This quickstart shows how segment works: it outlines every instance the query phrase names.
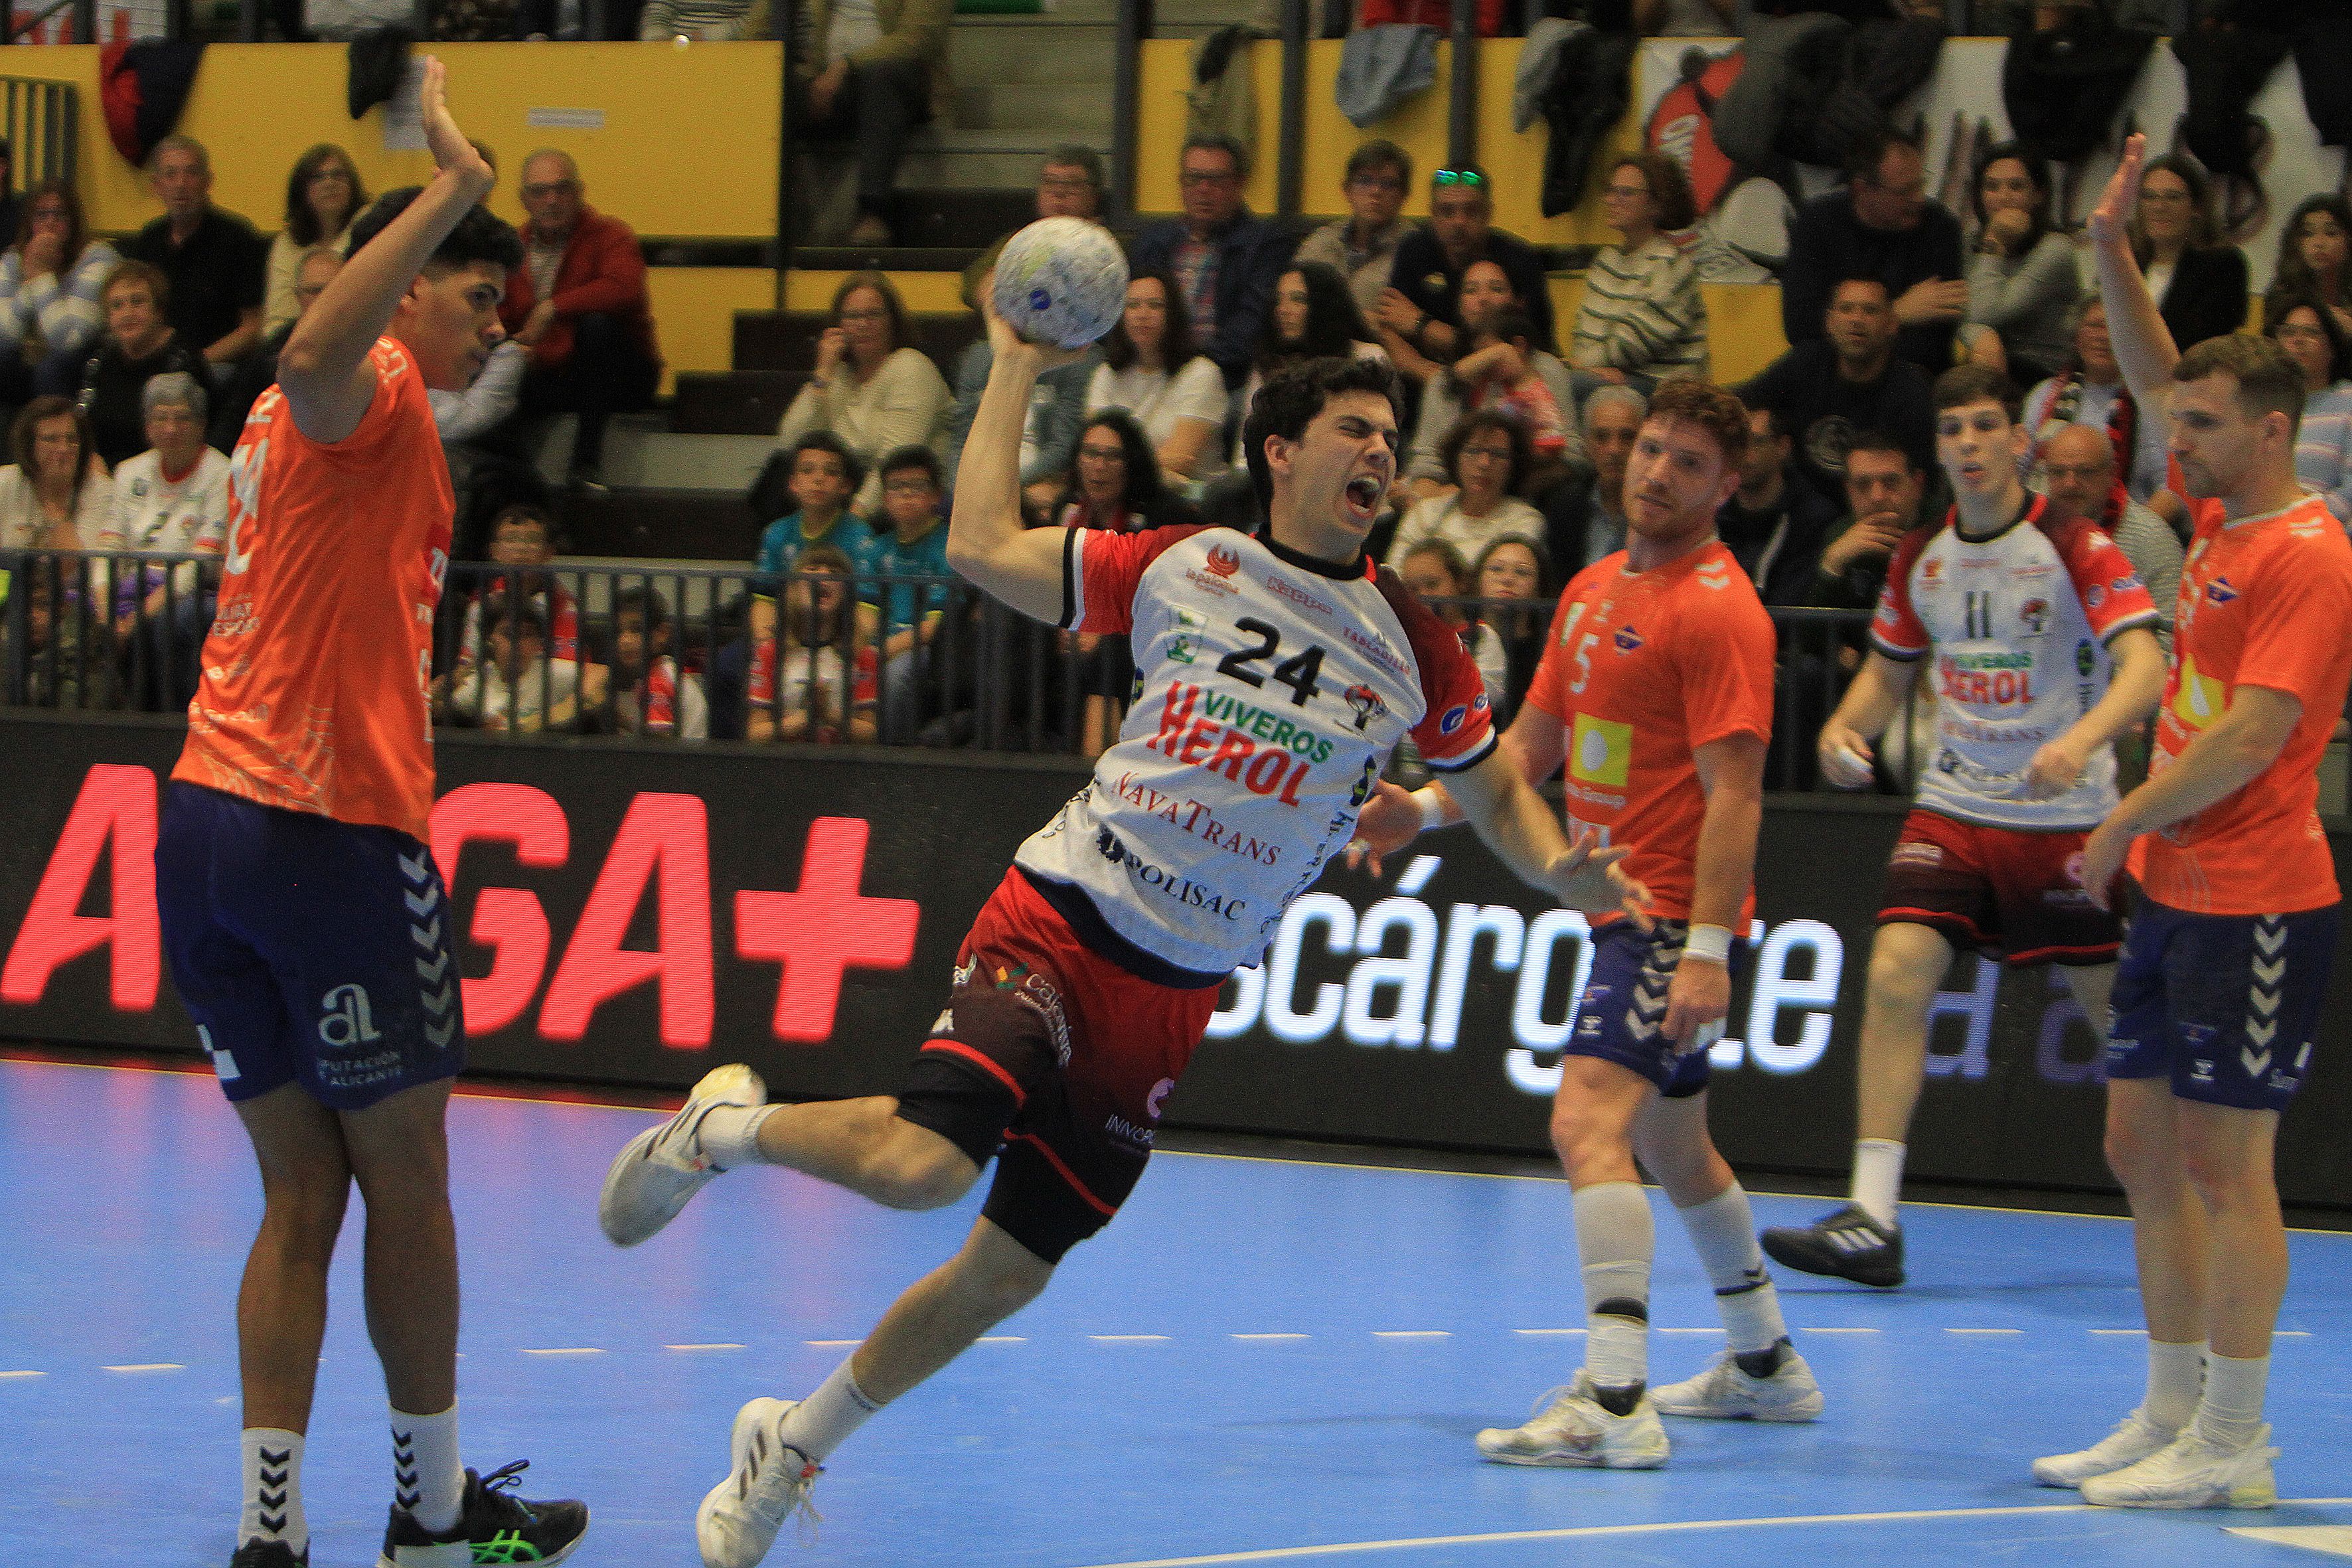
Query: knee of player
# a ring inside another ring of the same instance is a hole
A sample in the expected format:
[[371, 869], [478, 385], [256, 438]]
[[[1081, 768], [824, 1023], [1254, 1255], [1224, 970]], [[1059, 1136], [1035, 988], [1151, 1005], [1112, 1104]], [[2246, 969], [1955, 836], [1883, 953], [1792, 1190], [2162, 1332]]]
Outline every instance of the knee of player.
[[2252, 1151], [2234, 1142], [2210, 1141], [2185, 1129], [2180, 1143], [2180, 1159], [2188, 1180], [2210, 1210], [2226, 1210], [2253, 1205], [2274, 1205], [2275, 1196], [2268, 1161], [2256, 1158]]
[[895, 1209], [927, 1210], [945, 1206], [961, 1199], [977, 1178], [978, 1170], [971, 1159], [944, 1139], [931, 1133], [926, 1140], [896, 1137], [876, 1157], [868, 1171], [867, 1194], [876, 1201]]
[[1901, 1013], [1925, 1016], [1945, 965], [1923, 962], [1920, 955], [1901, 945], [1882, 943], [1874, 948], [1867, 972], [1867, 1005], [1874, 1010], [1893, 1009]]
[[348, 1172], [339, 1170], [310, 1173], [302, 1180], [276, 1179], [265, 1182], [265, 1225], [277, 1230], [289, 1246], [322, 1258], [331, 1252], [347, 1208], [351, 1179]]

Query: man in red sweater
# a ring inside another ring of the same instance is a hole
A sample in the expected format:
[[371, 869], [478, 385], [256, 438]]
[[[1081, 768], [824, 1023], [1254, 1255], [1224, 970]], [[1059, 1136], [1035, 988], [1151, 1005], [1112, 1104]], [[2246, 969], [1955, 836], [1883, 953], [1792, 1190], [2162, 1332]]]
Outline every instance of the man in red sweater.
[[570, 462], [570, 482], [576, 488], [600, 489], [604, 427], [611, 414], [647, 407], [657, 384], [661, 363], [649, 308], [646, 268], [635, 235], [628, 226], [587, 205], [578, 166], [568, 153], [543, 149], [529, 155], [521, 170], [521, 199], [530, 217], [521, 231], [526, 258], [509, 279], [501, 313], [509, 336], [530, 353], [520, 400], [527, 417], [567, 411], [578, 415], [578, 430]]

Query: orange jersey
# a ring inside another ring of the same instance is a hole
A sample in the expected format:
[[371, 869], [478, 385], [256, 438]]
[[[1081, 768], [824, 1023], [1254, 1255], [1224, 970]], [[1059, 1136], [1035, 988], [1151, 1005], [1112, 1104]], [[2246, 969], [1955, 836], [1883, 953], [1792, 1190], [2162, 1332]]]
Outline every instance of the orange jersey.
[[224, 578], [183, 753], [172, 776], [269, 805], [391, 828], [425, 840], [435, 778], [427, 696], [434, 616], [442, 592], [452, 533], [454, 494], [421, 373], [401, 344], [383, 337], [371, 350], [379, 386], [360, 426], [341, 442], [322, 446], [299, 433], [282, 391], [274, 385], [252, 407], [233, 458]]
[[[1624, 870], [1649, 888], [1659, 917], [1687, 919], [1706, 805], [1693, 755], [1703, 745], [1742, 732], [1769, 741], [1777, 642], [1771, 623], [1747, 575], [1719, 541], [1651, 572], [1633, 574], [1622, 551], [1584, 568], [1567, 586], [1526, 701], [1559, 721], [1566, 742], [1565, 802], [1570, 833], [1599, 827], [1605, 841], [1633, 844]], [[1752, 889], [1743, 905], [1742, 927], [1753, 904]]]
[[2275, 759], [2256, 778], [2194, 816], [2136, 841], [2129, 866], [2149, 897], [2183, 912], [2225, 915], [2286, 914], [2333, 904], [2340, 897], [2326, 841], [2316, 812], [2317, 766], [2352, 680], [2352, 547], [2319, 497], [2307, 497], [2282, 512], [2225, 523], [2218, 501], [2192, 501], [2196, 528], [2179, 584], [2172, 665], [2158, 721], [2151, 774], [2158, 773], [2227, 710], [2238, 687], [2254, 686], [2290, 694], [2302, 703], [2301, 720]]

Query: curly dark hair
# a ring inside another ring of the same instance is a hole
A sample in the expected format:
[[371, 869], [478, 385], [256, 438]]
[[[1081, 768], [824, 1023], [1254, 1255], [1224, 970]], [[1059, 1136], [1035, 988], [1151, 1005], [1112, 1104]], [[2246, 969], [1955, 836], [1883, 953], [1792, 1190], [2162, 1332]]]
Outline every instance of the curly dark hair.
[[1386, 361], [1328, 357], [1295, 363], [1277, 370], [1261, 388], [1243, 425], [1243, 443], [1252, 485], [1261, 513], [1270, 511], [1275, 487], [1265, 447], [1269, 437], [1297, 441], [1332, 397], [1353, 392], [1370, 392], [1386, 398], [1394, 412], [1401, 404], [1396, 376]]
[[1276, 279], [1277, 295], [1284, 279], [1296, 273], [1301, 279], [1307, 296], [1307, 315], [1301, 341], [1292, 345], [1281, 338], [1276, 310], [1269, 309], [1260, 341], [1256, 366], [1262, 375], [1295, 359], [1346, 355], [1354, 352], [1353, 344], [1377, 342], [1363, 318], [1349, 284], [1335, 268], [1324, 263], [1304, 262], [1291, 265]]
[[[522, 245], [514, 228], [478, 205], [470, 208], [424, 264], [425, 271], [449, 271], [483, 262], [509, 272], [523, 265]], [[352, 223], [348, 256], [354, 257], [415, 201], [424, 187], [407, 186], [384, 193]]]
[[[1077, 439], [1082, 446], [1087, 432], [1098, 427], [1109, 429], [1118, 437], [1123, 449], [1125, 476], [1120, 504], [1128, 512], [1149, 514], [1160, 506], [1167, 494], [1150, 438], [1129, 411], [1116, 407], [1104, 407], [1087, 417]], [[1075, 455], [1068, 493], [1076, 495], [1078, 488]]]

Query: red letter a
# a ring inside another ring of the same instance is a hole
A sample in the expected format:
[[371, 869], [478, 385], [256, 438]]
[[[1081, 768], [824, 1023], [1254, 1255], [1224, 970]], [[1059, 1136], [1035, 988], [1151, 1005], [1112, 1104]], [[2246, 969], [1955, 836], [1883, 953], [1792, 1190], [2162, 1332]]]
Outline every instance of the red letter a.
[[[23, 1005], [38, 1004], [56, 969], [105, 943], [113, 943], [109, 997], [117, 1011], [145, 1011], [155, 1003], [160, 979], [160, 950], [154, 863], [158, 828], [154, 773], [141, 765], [99, 764], [89, 769], [0, 975], [0, 1000]], [[110, 914], [87, 917], [77, 913], [110, 838]]]
[[[550, 988], [539, 1022], [543, 1037], [575, 1041], [583, 1037], [597, 1005], [654, 977], [660, 980], [660, 1030], [665, 1045], [686, 1049], [709, 1045], [714, 1016], [712, 941], [706, 807], [692, 795], [644, 793], [635, 797]], [[657, 867], [659, 872], [657, 950], [625, 950], [619, 945]]]

